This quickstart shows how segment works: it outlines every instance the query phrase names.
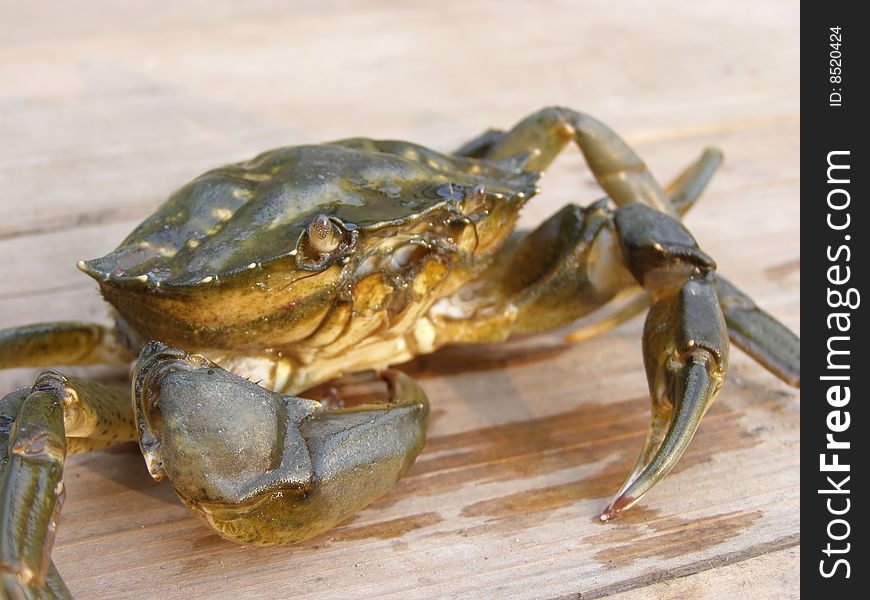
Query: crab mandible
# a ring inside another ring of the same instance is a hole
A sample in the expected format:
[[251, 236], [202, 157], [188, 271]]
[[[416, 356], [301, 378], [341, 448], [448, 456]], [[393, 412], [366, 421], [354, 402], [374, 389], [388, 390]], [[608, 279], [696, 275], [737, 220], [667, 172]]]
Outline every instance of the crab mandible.
[[[513, 334], [538, 332], [568, 324], [628, 292], [637, 294], [633, 301], [574, 336], [575, 340], [610, 328], [650, 306], [643, 335], [644, 360], [652, 399], [652, 424], [637, 464], [600, 518], [609, 521], [630, 507], [673, 468], [724, 381], [730, 339], [782, 380], [799, 387], [799, 339], [721, 276], [678, 219], [696, 200], [722, 159], [710, 148], [664, 191], [635, 153], [606, 125], [573, 110], [554, 106], [531, 115], [509, 131], [488, 131], [449, 156], [406, 142], [357, 139], [272, 150], [249, 161], [209, 171], [179, 190], [110, 254], [78, 265], [99, 282], [103, 296], [115, 309], [116, 328], [77, 323], [47, 323], [0, 331], [0, 368], [131, 362], [137, 353], [131, 396], [99, 384], [46, 370], [31, 387], [7, 394], [0, 404], [0, 562], [1, 592], [37, 597], [70, 596], [49, 557], [63, 492], [61, 477], [65, 455], [138, 439], [153, 478], [169, 477], [181, 500], [225, 537], [244, 544], [288, 544], [313, 537], [383, 495], [410, 466], [424, 444], [428, 406], [425, 395], [409, 376], [388, 369], [381, 372], [391, 394], [389, 402], [345, 408], [289, 395], [355, 370], [386, 367], [449, 344], [500, 341]], [[520, 209], [536, 192], [539, 175], [573, 139], [608, 197], [585, 207], [568, 205], [531, 232], [513, 232]]]

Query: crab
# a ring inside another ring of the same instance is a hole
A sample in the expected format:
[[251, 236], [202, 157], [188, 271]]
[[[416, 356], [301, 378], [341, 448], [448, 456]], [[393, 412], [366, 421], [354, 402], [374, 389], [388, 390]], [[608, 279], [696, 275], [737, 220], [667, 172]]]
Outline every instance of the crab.
[[[730, 340], [779, 378], [799, 388], [800, 340], [722, 276], [679, 219], [697, 200], [722, 159], [720, 151], [709, 148], [664, 190], [636, 154], [613, 130], [591, 117], [559, 106], [533, 113], [508, 131], [489, 130], [449, 155], [411, 143], [358, 138], [271, 150], [248, 161], [210, 170], [177, 191], [108, 255], [77, 265], [95, 280], [113, 309], [115, 327], [73, 322], [35, 324], [0, 331], [0, 368], [133, 362], [132, 393], [48, 369], [29, 387], [9, 393], [0, 402], [0, 565], [1, 591], [8, 597], [71, 597], [49, 556], [63, 498], [62, 472], [65, 455], [137, 440], [153, 479], [169, 479], [181, 500], [226, 539], [245, 544], [276, 545], [307, 541], [384, 495], [411, 465], [424, 445], [429, 403], [422, 389], [407, 375], [388, 367], [449, 344], [489, 343], [564, 326], [592, 313], [591, 324], [569, 336], [574, 342], [607, 330], [648, 308], [642, 349], [652, 402], [651, 427], [636, 465], [599, 518], [613, 520], [643, 497], [677, 462], [725, 380]], [[520, 210], [537, 192], [540, 175], [571, 140], [577, 144], [606, 197], [587, 206], [567, 205], [532, 231], [514, 231]], [[346, 404], [341, 383], [318, 401], [295, 395], [343, 375], [368, 370], [385, 386], [387, 398]]]

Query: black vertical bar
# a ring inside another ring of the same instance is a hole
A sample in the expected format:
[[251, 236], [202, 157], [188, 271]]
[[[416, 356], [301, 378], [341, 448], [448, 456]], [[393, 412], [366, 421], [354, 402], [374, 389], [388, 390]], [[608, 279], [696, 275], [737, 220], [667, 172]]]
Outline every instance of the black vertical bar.
[[868, 167], [867, 152], [870, 127], [863, 117], [869, 106], [866, 91], [868, 34], [866, 20], [858, 15], [861, 3], [818, 2], [802, 4], [801, 45], [801, 102], [802, 106], [801, 185], [803, 257], [802, 282], [802, 346], [806, 349], [802, 361], [801, 588], [806, 597], [848, 598], [867, 597], [868, 583], [866, 514], [868, 479], [866, 465], [870, 430], [867, 423], [867, 382], [863, 376], [870, 366], [864, 302], [870, 302], [865, 274], [870, 264], [868, 252]]

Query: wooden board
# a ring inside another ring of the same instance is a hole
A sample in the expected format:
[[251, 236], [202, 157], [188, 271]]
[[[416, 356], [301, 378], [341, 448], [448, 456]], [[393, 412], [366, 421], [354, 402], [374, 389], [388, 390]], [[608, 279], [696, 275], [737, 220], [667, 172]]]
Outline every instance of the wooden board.
[[[686, 222], [723, 272], [790, 327], [800, 330], [798, 4], [791, 2], [487, 2], [391, 3], [176, 2], [163, 4], [80, 1], [0, 6], [0, 276], [0, 328], [39, 320], [108, 319], [93, 283], [74, 269], [75, 260], [103, 255], [170, 191], [210, 166], [242, 159], [270, 147], [357, 135], [409, 139], [447, 151], [489, 126], [505, 127], [539, 107], [558, 102], [589, 112], [611, 124], [636, 146], [660, 179], [670, 178], [709, 144], [723, 148], [728, 162]], [[560, 332], [506, 345], [445, 350], [410, 365], [434, 401], [429, 443], [415, 466], [390, 494], [333, 531], [295, 548], [241, 548], [220, 540], [181, 506], [168, 485], [151, 483], [135, 447], [70, 459], [65, 476], [69, 492], [53, 556], [78, 598], [349, 598], [370, 597], [537, 598], [732, 597], [741, 590], [764, 589], [779, 597], [797, 597], [796, 547], [799, 542], [799, 393], [781, 384], [736, 350], [726, 387], [677, 470], [622, 521], [602, 526], [595, 519], [632, 464], [641, 444], [649, 411], [640, 353], [640, 320], [580, 346], [565, 346]], [[553, 169], [524, 220], [533, 224], [566, 202], [588, 202], [598, 193], [577, 152], [572, 150]], [[0, 391], [31, 382], [33, 370], [0, 372]]]

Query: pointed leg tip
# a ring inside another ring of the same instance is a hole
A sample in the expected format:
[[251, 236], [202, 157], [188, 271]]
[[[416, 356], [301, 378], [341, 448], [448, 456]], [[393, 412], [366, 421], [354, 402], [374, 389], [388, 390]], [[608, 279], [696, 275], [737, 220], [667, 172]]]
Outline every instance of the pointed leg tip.
[[607, 522], [615, 519], [622, 515], [623, 512], [632, 506], [635, 502], [636, 498], [623, 496], [619, 496], [613, 500], [601, 514], [598, 518], [603, 522]]
[[720, 161], [724, 160], [724, 152], [717, 147], [709, 146], [704, 149], [704, 154], [713, 159]]

